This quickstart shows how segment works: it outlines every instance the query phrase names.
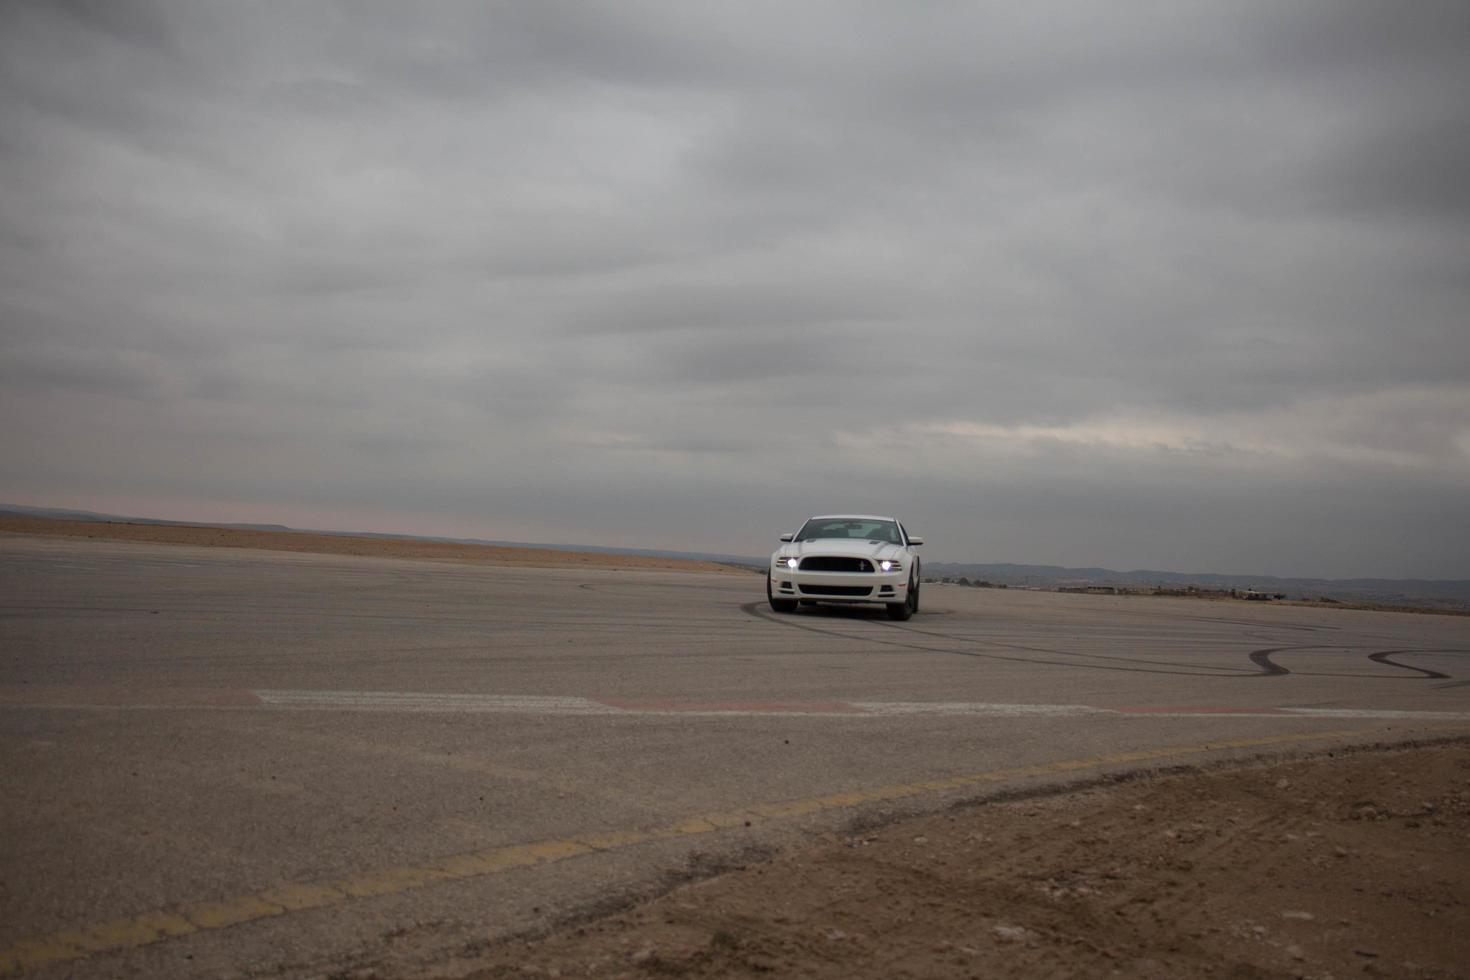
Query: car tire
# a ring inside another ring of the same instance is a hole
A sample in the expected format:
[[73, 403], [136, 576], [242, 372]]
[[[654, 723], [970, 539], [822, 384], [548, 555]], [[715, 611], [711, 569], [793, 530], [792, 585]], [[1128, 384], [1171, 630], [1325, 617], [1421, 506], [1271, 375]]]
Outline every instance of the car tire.
[[794, 612], [797, 608], [798, 603], [796, 600], [778, 599], [772, 595], [770, 578], [768, 575], [767, 582], [767, 595], [768, 601], [772, 609], [777, 612], [786, 613]]
[[887, 604], [886, 608], [890, 618], [897, 621], [907, 621], [918, 610], [919, 594], [919, 588], [915, 580], [911, 578], [907, 595], [904, 602]]

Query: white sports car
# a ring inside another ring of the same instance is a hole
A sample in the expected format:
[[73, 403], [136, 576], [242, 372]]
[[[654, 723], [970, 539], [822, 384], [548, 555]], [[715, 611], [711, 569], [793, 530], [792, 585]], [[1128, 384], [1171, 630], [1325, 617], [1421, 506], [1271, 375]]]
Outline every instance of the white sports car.
[[916, 550], [924, 539], [910, 536], [901, 523], [892, 518], [861, 515], [830, 515], [810, 518], [797, 533], [781, 535], [782, 545], [771, 557], [767, 587], [769, 604], [777, 612], [793, 612], [800, 603], [825, 602], [883, 604], [891, 618], [905, 621], [919, 609], [920, 563]]

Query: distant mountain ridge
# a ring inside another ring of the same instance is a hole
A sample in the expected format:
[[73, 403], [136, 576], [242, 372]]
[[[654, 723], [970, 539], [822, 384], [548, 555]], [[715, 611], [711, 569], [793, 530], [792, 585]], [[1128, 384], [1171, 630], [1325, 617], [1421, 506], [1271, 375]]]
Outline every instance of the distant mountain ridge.
[[745, 556], [621, 547], [509, 541], [505, 540], [406, 534], [382, 532], [325, 530], [270, 524], [202, 522], [136, 517], [62, 508], [48, 508], [0, 503], [0, 515], [65, 520], [234, 529], [273, 532], [288, 532], [392, 540], [409, 540], [541, 549], [559, 551], [685, 559], [761, 567], [766, 559]]
[[[137, 524], [200, 527], [213, 527], [244, 530], [273, 531], [287, 531], [296, 530], [285, 525], [269, 524], [200, 522], [127, 516], [60, 508], [48, 508], [0, 503], [0, 516], [13, 516], [95, 522], [121, 522]], [[317, 533], [336, 533], [332, 532], [312, 532]]]
[[1013, 586], [1053, 588], [1060, 586], [1106, 585], [1140, 587], [1155, 586], [1177, 588], [1191, 586], [1214, 589], [1257, 590], [1310, 598], [1324, 597], [1343, 601], [1423, 604], [1470, 610], [1470, 580], [1383, 579], [1375, 578], [1329, 579], [1207, 573], [1183, 573], [1155, 570], [1118, 571], [1110, 569], [1000, 563], [924, 563], [925, 577], [963, 577]]
[[[1329, 579], [1236, 575], [1213, 573], [1184, 573], [1156, 570], [1119, 571], [1096, 567], [1083, 568], [1007, 563], [947, 563], [927, 561], [923, 564], [925, 577], [950, 577], [1032, 588], [1089, 585], [1186, 587], [1191, 585], [1211, 589], [1253, 589], [1309, 598], [1325, 597], [1341, 601], [1423, 605], [1457, 610], [1470, 609], [1470, 580], [1381, 579], [1377, 578]], [[303, 529], [276, 524], [197, 522], [133, 517], [80, 510], [0, 504], [0, 515], [85, 521], [188, 526], [408, 540], [419, 540], [701, 560], [764, 568], [765, 557], [605, 546], [554, 544], [485, 539], [368, 532]]]

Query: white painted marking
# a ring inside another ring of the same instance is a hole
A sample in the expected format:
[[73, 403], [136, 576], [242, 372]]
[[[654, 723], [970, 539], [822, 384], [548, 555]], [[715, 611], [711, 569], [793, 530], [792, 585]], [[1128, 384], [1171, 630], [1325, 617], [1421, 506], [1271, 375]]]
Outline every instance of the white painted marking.
[[1329, 718], [1389, 719], [1415, 719], [1432, 720], [1436, 719], [1457, 720], [1470, 717], [1470, 713], [1457, 712], [1414, 710], [1358, 709], [1299, 708], [1282, 708], [1283, 712], [1303, 716]]
[[1083, 705], [1043, 704], [968, 703], [962, 702], [853, 702], [853, 707], [871, 715], [973, 715], [1011, 717], [1020, 716], [1063, 716], [1108, 713], [1115, 713], [1108, 709]]
[[352, 691], [256, 690], [255, 694], [269, 707], [305, 710], [345, 710], [420, 713], [496, 713], [562, 715], [610, 715], [627, 713], [617, 708], [579, 697]]

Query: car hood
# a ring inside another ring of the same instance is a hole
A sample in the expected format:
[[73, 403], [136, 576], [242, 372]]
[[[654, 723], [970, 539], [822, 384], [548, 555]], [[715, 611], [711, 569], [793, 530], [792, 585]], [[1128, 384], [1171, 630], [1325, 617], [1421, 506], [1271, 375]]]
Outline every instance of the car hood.
[[778, 555], [798, 558], [810, 555], [849, 556], [854, 557], [877, 558], [895, 557], [905, 552], [902, 546], [889, 543], [860, 540], [831, 538], [785, 544], [775, 553]]

